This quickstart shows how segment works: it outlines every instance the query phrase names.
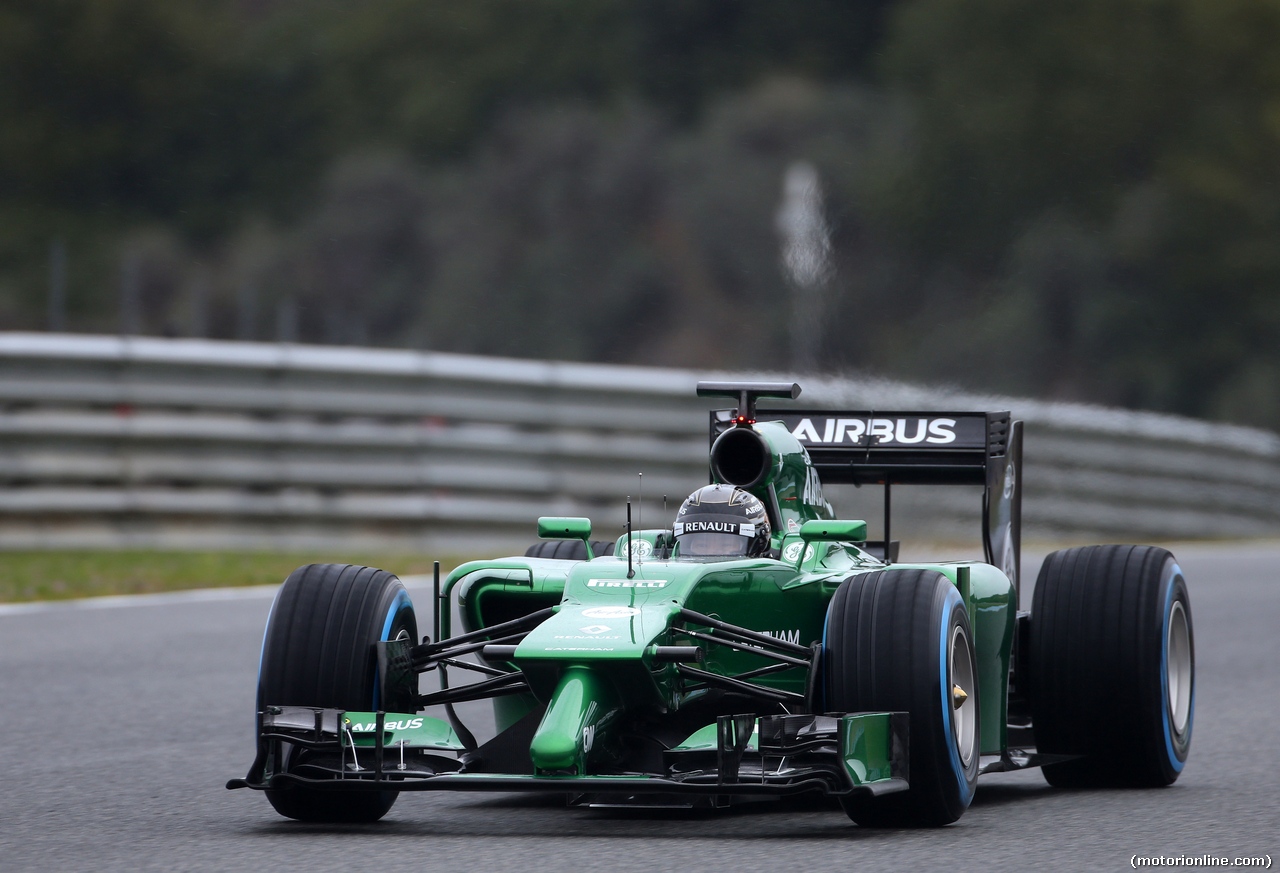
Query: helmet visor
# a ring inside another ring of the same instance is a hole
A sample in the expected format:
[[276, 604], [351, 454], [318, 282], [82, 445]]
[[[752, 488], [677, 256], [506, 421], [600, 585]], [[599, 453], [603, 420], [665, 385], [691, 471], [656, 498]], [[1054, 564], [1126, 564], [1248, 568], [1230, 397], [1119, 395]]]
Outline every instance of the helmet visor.
[[745, 556], [752, 541], [751, 537], [728, 533], [687, 533], [676, 538], [680, 556], [693, 558], [708, 557], [730, 557]]

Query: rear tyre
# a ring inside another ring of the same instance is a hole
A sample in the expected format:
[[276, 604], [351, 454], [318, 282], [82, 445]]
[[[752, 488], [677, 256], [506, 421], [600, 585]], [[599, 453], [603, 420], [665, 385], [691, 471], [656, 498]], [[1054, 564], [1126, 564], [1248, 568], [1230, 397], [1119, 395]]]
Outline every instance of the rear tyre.
[[890, 569], [848, 577], [836, 592], [828, 609], [823, 656], [827, 712], [900, 711], [909, 712], [909, 791], [877, 798], [851, 797], [840, 800], [847, 814], [860, 825], [875, 827], [940, 826], [958, 820], [973, 799], [980, 759], [979, 717], [980, 707], [975, 650], [969, 619], [956, 586], [936, 570]]
[[[583, 561], [588, 560], [584, 540], [543, 540], [530, 546], [525, 553], [526, 557], [559, 559], [564, 560]], [[599, 557], [612, 554], [615, 543], [611, 541], [592, 541], [591, 545], [594, 556]]]
[[1169, 551], [1151, 546], [1105, 545], [1068, 549], [1050, 554], [1042, 565], [1032, 603], [1029, 677], [1036, 746], [1041, 753], [1081, 755], [1077, 759], [1042, 767], [1047, 782], [1059, 787], [1093, 787], [1111, 785], [1160, 786], [1171, 784], [1181, 773], [1189, 751], [1194, 717], [1195, 689], [1194, 638], [1188, 593], [1181, 569]]
[[[262, 647], [257, 700], [259, 712], [267, 705], [291, 705], [333, 708], [351, 711], [401, 711], [414, 705], [408, 700], [379, 701], [375, 642], [386, 640], [417, 638], [416, 618], [408, 594], [398, 578], [382, 570], [349, 565], [321, 564], [300, 567], [287, 578], [273, 603]], [[383, 817], [397, 799], [397, 791], [330, 791], [299, 787], [265, 791], [270, 802], [281, 815], [303, 821], [342, 822], [373, 822]], [[305, 764], [306, 751], [285, 745], [283, 769], [291, 770]]]

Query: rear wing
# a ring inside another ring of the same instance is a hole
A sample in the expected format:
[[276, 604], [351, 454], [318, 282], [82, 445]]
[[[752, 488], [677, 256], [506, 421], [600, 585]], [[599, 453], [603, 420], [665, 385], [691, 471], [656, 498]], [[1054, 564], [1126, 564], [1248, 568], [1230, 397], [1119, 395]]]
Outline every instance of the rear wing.
[[[780, 421], [806, 449], [823, 484], [881, 484], [885, 486], [885, 555], [890, 554], [890, 493], [893, 484], [979, 484], [984, 487], [982, 513], [985, 560], [1001, 568], [1019, 590], [1021, 511], [1022, 421], [1012, 419], [1009, 412], [988, 412], [780, 410], [759, 409], [755, 416], [758, 421]], [[733, 424], [734, 410], [716, 410], [711, 413], [712, 439]]]

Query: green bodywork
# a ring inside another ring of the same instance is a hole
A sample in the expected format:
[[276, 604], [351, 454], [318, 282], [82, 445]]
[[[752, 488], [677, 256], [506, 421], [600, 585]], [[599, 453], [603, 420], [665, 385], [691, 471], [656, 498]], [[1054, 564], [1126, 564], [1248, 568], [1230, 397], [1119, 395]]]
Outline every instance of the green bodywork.
[[[803, 446], [779, 423], [764, 422], [753, 426], [771, 449], [769, 472], [750, 491], [775, 510], [774, 558], [687, 561], [663, 552], [671, 530], [635, 531], [630, 540], [634, 563], [612, 555], [579, 562], [521, 557], [468, 563], [457, 568], [445, 581], [443, 597], [457, 596], [466, 631], [478, 630], [552, 606], [556, 612], [521, 640], [510, 663], [528, 678], [529, 693], [494, 699], [499, 731], [546, 706], [529, 748], [535, 776], [590, 775], [595, 765], [617, 757], [619, 726], [636, 713], [676, 713], [692, 699], [675, 664], [657, 661], [656, 646], [704, 646], [703, 670], [731, 677], [763, 666], [759, 655], [692, 639], [677, 624], [681, 608], [804, 646], [822, 642], [828, 604], [840, 584], [850, 575], [885, 568], [885, 564], [865, 551], [866, 524], [835, 519]], [[982, 754], [1005, 753], [1008, 678], [1017, 604], [1012, 584], [1000, 569], [981, 562], [894, 564], [937, 570], [960, 587], [970, 617], [977, 656]], [[841, 754], [854, 785], [887, 777], [888, 716], [861, 713], [841, 720]], [[751, 679], [757, 684], [800, 694], [807, 692], [807, 669], [795, 667]], [[591, 533], [581, 519], [543, 519], [539, 531], [551, 537], [587, 539]], [[714, 724], [690, 735], [684, 747], [715, 742]], [[448, 609], [442, 613], [442, 638], [449, 638]], [[620, 537], [614, 552], [625, 556], [628, 536]]]

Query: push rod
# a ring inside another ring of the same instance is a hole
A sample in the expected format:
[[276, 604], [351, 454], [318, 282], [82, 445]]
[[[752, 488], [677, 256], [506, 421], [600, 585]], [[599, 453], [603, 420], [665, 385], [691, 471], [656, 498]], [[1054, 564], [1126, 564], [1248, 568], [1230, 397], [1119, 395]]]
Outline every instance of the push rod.
[[736, 642], [720, 637], [691, 630], [683, 629], [680, 633], [699, 639], [725, 646], [736, 650], [758, 655], [779, 661], [786, 665], [798, 667], [810, 667], [811, 660], [804, 660], [773, 652], [764, 651], [759, 646]]
[[412, 663], [414, 670], [425, 671], [447, 659], [481, 650], [493, 643], [507, 642], [513, 640], [521, 639], [526, 635], [522, 630], [490, 641], [482, 639], [462, 645], [452, 647], [424, 656], [412, 658]]
[[791, 665], [785, 664], [774, 664], [738, 674], [732, 678], [740, 680], [744, 680], [792, 669]]
[[710, 627], [737, 638], [798, 655], [807, 656], [811, 655], [811, 651], [808, 647], [783, 641], [771, 636], [735, 626], [691, 610], [682, 608], [679, 615], [685, 620]]
[[[772, 664], [760, 668], [735, 675], [733, 678], [740, 681], [750, 679], [783, 671], [793, 669], [790, 665], [784, 664]], [[696, 690], [702, 686], [698, 686], [694, 688], [686, 688], [686, 690]]]
[[438, 704], [459, 702], [493, 696], [493, 692], [510, 688], [518, 683], [522, 687], [527, 686], [523, 674], [517, 671], [504, 674], [494, 678], [456, 688], [444, 689], [437, 692], [417, 696], [418, 707], [424, 707]]
[[495, 677], [508, 674], [508, 672], [500, 669], [447, 657], [438, 658], [438, 663], [445, 664]]
[[475, 640], [488, 638], [518, 630], [529, 624], [538, 624], [555, 614], [556, 607], [548, 607], [544, 609], [519, 618], [457, 636], [450, 639], [417, 646], [411, 651], [411, 655], [415, 660], [427, 658], [437, 652], [448, 651], [454, 646]]
[[763, 687], [752, 683], [694, 668], [682, 664], [677, 666], [679, 673], [710, 685], [714, 685], [745, 694], [785, 703], [804, 704], [804, 696], [797, 693]]

